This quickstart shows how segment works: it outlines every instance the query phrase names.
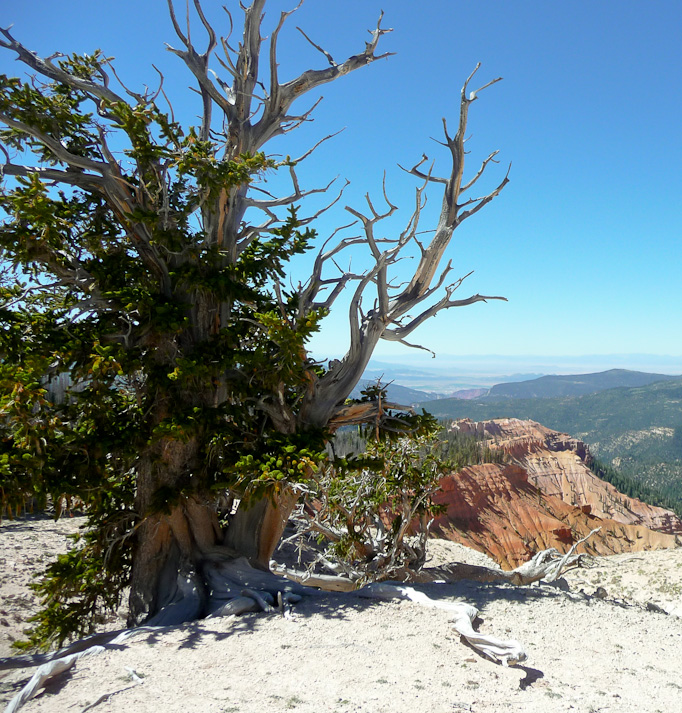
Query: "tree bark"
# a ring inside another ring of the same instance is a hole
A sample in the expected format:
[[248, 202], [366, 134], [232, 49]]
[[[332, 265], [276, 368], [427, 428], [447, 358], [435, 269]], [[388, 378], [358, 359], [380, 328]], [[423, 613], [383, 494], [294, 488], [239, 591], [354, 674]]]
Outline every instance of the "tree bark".
[[289, 518], [298, 499], [296, 492], [292, 488], [288, 488], [275, 498], [263, 498], [252, 504], [247, 505], [241, 504], [229, 524], [223, 542], [226, 547], [247, 558], [253, 567], [269, 571], [269, 563], [283, 533]]
[[[220, 550], [227, 558], [245, 557], [253, 567], [269, 572], [269, 563], [297, 499], [296, 492], [289, 487], [270, 499], [266, 497], [251, 503], [241, 503], [224, 530], [220, 525], [215, 497], [196, 490], [190, 495], [177, 495], [188, 482], [188, 474], [198, 469], [200, 458], [195, 440], [182, 441], [168, 437], [158, 440], [140, 460], [136, 508], [142, 519], [136, 531], [131, 580], [129, 625], [138, 625], [155, 617], [164, 609], [172, 605], [176, 611], [172, 619], [204, 616], [210, 587], [207, 582], [206, 556]], [[175, 499], [168, 503], [163, 502], [165, 492]]]
[[195, 496], [186, 497], [167, 514], [151, 514], [138, 527], [131, 582], [129, 625], [137, 625], [152, 617], [178, 597], [177, 578], [186, 578], [194, 583], [199, 593], [199, 602], [205, 599], [206, 594], [200, 574], [204, 553], [219, 544], [221, 535], [215, 504]]

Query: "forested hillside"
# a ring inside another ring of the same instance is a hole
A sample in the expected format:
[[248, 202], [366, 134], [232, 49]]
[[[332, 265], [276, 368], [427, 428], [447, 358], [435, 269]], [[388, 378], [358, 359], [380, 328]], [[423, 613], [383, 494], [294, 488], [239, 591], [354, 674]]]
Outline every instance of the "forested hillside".
[[422, 407], [440, 418], [470, 418], [474, 420], [509, 417], [534, 420], [550, 428], [568, 433], [586, 442], [592, 452], [605, 464], [677, 501], [682, 503], [682, 377], [634, 388], [617, 388], [583, 396], [546, 399], [506, 399], [495, 402], [446, 399], [421, 403]]
[[[487, 463], [498, 463], [503, 462], [503, 455], [501, 451], [489, 448], [484, 436], [476, 436], [446, 429], [442, 429], [438, 436], [440, 444], [438, 454], [448, 465], [453, 470], [458, 470], [466, 466]], [[361, 455], [366, 449], [367, 442], [357, 427], [344, 427], [336, 433], [330, 444], [330, 454], [342, 458]]]
[[[440, 397], [440, 395], [390, 382], [385, 385], [388, 400], [403, 405], [410, 406], [425, 400], [429, 400]], [[366, 380], [362, 379], [357, 385], [350, 394], [350, 398], [360, 398], [364, 389], [377, 383], [377, 380]]]
[[643, 386], [656, 382], [679, 378], [674, 376], [621, 369], [612, 369], [604, 372], [584, 374], [556, 375], [547, 375], [539, 378], [518, 382], [502, 383], [494, 385], [484, 399], [488, 401], [496, 401], [508, 398], [547, 398], [580, 396], [620, 387], [636, 387]]

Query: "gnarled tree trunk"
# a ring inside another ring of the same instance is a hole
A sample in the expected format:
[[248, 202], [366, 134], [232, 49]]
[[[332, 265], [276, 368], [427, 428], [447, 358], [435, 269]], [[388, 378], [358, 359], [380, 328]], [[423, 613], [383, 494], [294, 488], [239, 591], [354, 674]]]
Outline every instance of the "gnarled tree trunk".
[[136, 625], [153, 618], [172, 603], [179, 618], [180, 601], [187, 598], [187, 608], [181, 615], [187, 619], [205, 616], [210, 593], [206, 570], [211, 566], [207, 559], [221, 552], [224, 559], [245, 557], [253, 567], [268, 571], [271, 557], [278, 544], [298, 496], [292, 488], [286, 487], [279, 494], [249, 502], [241, 502], [235, 513], [229, 514], [226, 527], [220, 525], [216, 497], [197, 493], [176, 495], [168, 502], [162, 502], [166, 493], [179, 493], [197, 462], [196, 441], [163, 438], [151, 448], [139, 464], [136, 508], [143, 516], [136, 530], [131, 583], [129, 624]]
[[149, 447], [139, 460], [135, 508], [141, 519], [135, 533], [130, 600], [130, 623], [136, 625], [153, 616], [170, 603], [176, 594], [178, 576], [193, 578], [201, 586], [197, 575], [203, 553], [220, 541], [221, 532], [214, 500], [196, 493], [189, 495], [181, 495], [183, 485], [188, 486], [188, 474], [197, 468], [199, 457], [197, 440], [193, 437], [185, 441], [170, 437], [162, 437]]
[[[72, 97], [77, 120], [69, 123], [61, 99], [45, 121], [33, 108], [8, 106], [36, 88], [10, 89], [10, 99], [0, 118], [12, 137], [9, 151], [2, 145], [2, 175], [40, 183], [48, 194], [57, 183], [70, 195], [87, 197], [77, 229], [69, 227], [57, 248], [50, 240], [39, 241], [31, 258], [69, 298], [67, 312], [74, 322], [91, 320], [93, 333], [99, 340], [101, 323], [108, 325], [103, 337], [120, 350], [130, 373], [146, 367], [166, 395], [165, 412], [224, 407], [232, 372], [240, 373], [243, 363], [213, 356], [215, 387], [172, 403], [168, 381], [185, 359], [197, 365], [215, 343], [226, 350], [257, 353], [256, 340], [238, 328], [257, 319], [258, 301], [245, 297], [242, 306], [253, 318], [233, 314], [233, 293], [246, 290], [240, 258], [288, 224], [283, 212], [326, 188], [301, 189], [294, 167], [300, 159], [266, 160], [264, 145], [307, 122], [314, 107], [296, 114], [291, 107], [309, 92], [389, 55], [375, 53], [384, 34], [380, 17], [363, 49], [340, 62], [303, 35], [324, 57], [324, 68], [307, 70], [285, 83], [279, 78], [278, 37], [290, 12], [282, 13], [272, 28], [263, 28], [265, 0], [240, 5], [245, 17], [240, 39], [218, 38], [197, 0], [192, 11], [205, 34], [206, 49], [201, 53], [190, 35], [190, 5], [186, 29], [176, 18], [173, 0], [167, 2], [180, 49], [169, 48], [192, 73], [201, 102], [198, 128], [180, 130], [171, 114], [162, 113], [155, 102], [163, 90], [116, 93], [108, 59], [90, 57], [75, 64], [38, 57], [14, 39], [9, 30], [0, 29], [0, 46], [14, 52], [32, 73], [60, 88], [58, 95]], [[385, 238], [377, 237], [376, 226], [395, 212], [384, 187], [385, 211], [379, 211], [367, 195], [366, 213], [347, 207], [362, 229], [362, 235], [340, 238], [333, 247], [322, 246], [306, 283], [286, 289], [281, 264], [259, 279], [287, 328], [304, 342], [317, 319], [332, 306], [345, 288], [351, 287], [348, 352], [325, 371], [303, 355], [305, 388], [272, 387], [271, 392], [243, 397], [269, 430], [290, 435], [339, 425], [348, 416], [343, 407], [380, 339], [405, 342], [415, 329], [440, 311], [500, 297], [452, 297], [465, 278], [450, 282], [451, 262], [441, 267], [456, 227], [497, 197], [508, 181], [506, 174], [492, 191], [479, 193], [477, 183], [498, 152], [491, 153], [468, 182], [463, 180], [468, 112], [478, 93], [498, 79], [470, 92], [468, 86], [478, 66], [462, 86], [456, 132], [452, 136], [443, 121], [450, 168], [444, 177], [422, 169], [426, 157], [407, 172], [419, 179], [414, 209], [401, 233]], [[135, 510], [139, 518], [132, 570], [131, 621], [157, 618], [166, 607], [198, 616], [207, 611], [204, 601], [228, 580], [212, 576], [223, 567], [216, 550], [235, 561], [241, 556], [265, 570], [296, 498], [292, 491], [239, 508], [223, 533], [212, 496], [195, 475], [203, 471], [205, 455], [197, 437], [158, 437], [137, 461]], [[291, 194], [277, 197], [251, 186], [260, 173], [273, 166], [291, 172]], [[441, 212], [433, 232], [419, 224], [427, 187], [442, 189]], [[366, 269], [356, 274], [339, 269], [341, 251], [354, 248], [365, 251]], [[98, 259], [113, 258], [132, 262], [114, 290]], [[27, 150], [39, 146], [37, 165], [15, 163], [18, 136]], [[87, 219], [95, 203], [110, 225], [105, 237]], [[413, 275], [403, 282], [392, 271], [406, 257], [415, 257]], [[237, 322], [237, 344], [219, 338]], [[299, 227], [311, 224], [323, 211], [297, 219]], [[127, 156], [117, 159], [119, 138]], [[260, 322], [255, 327], [275, 340]], [[155, 307], [168, 307], [173, 319]]]
[[271, 498], [265, 497], [253, 503], [241, 503], [236, 512], [231, 518], [222, 543], [227, 549], [247, 558], [253, 566], [268, 571], [273, 554], [278, 545], [291, 514], [298, 499], [296, 492], [291, 488], [287, 488], [284, 492]]
[[185, 584], [192, 591], [185, 611], [179, 621], [205, 616], [207, 612], [207, 599], [210, 593], [206, 570], [211, 568], [211, 562], [217, 557], [222, 560], [245, 558], [255, 568], [269, 572], [269, 563], [278, 544], [296, 500], [293, 491], [289, 491], [277, 499], [262, 498], [249, 507], [241, 506], [233, 516], [224, 532], [219, 525], [215, 502], [194, 495], [184, 498], [167, 513], [157, 513], [146, 517], [138, 528], [131, 584], [129, 625], [138, 625], [156, 616], [161, 610], [186, 598]]

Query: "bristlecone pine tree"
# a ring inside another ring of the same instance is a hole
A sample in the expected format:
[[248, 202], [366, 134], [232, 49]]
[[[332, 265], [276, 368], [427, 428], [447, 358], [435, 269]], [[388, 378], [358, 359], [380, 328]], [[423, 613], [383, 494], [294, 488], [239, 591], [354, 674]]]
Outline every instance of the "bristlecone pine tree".
[[[290, 13], [283, 13], [264, 41], [264, 0], [243, 8], [243, 36], [235, 48], [215, 33], [198, 0], [194, 0], [195, 22], [206, 33], [205, 50], [198, 49], [168, 2], [179, 45], [171, 50], [192, 74], [200, 99], [200, 120], [191, 128], [176, 123], [161, 91], [137, 93], [120, 83], [106, 55], [37, 57], [6, 30], [1, 30], [0, 45], [24, 64], [34, 79], [0, 77], [2, 187], [0, 348], [1, 410], [0, 498], [6, 514], [27, 503], [79, 499], [91, 523], [77, 551], [53, 564], [40, 588], [46, 603], [32, 641], [42, 643], [88, 630], [102, 606], [116, 606], [122, 590], [130, 585], [130, 623], [180, 621], [206, 614], [216, 597], [229, 598], [229, 563], [241, 555], [265, 570], [298, 495], [297, 486], [316, 468], [330, 433], [341, 425], [377, 419], [377, 402], [345, 404], [380, 338], [403, 342], [420, 324], [442, 310], [492, 298], [478, 295], [456, 300], [452, 295], [464, 278], [449, 282], [451, 264], [441, 265], [455, 228], [500, 194], [508, 178], [480, 198], [469, 194], [495, 156], [493, 152], [467, 182], [463, 180], [466, 119], [479, 90], [462, 89], [457, 130], [451, 135], [444, 121], [444, 144], [451, 157], [451, 173], [435, 176], [421, 159], [409, 172], [419, 179], [415, 208], [401, 233], [389, 239], [377, 236], [377, 225], [396, 210], [384, 193], [386, 209], [348, 210], [361, 223], [362, 237], [348, 237], [321, 248], [306, 284], [284, 289], [289, 258], [312, 248], [314, 216], [300, 217], [299, 206], [311, 192], [300, 189], [294, 160], [274, 161], [265, 150], [269, 140], [298, 128], [312, 110], [292, 114], [292, 105], [312, 90], [380, 59], [381, 17], [364, 48], [339, 64], [318, 46], [326, 64], [281, 84], [278, 69], [278, 34]], [[343, 290], [350, 293], [348, 352], [325, 368], [308, 356], [306, 342]], [[430, 242], [422, 243], [419, 219], [427, 187], [442, 190], [442, 209]], [[293, 187], [288, 195], [272, 196], [253, 188], [268, 169], [290, 172]], [[340, 272], [335, 257], [348, 250], [367, 250], [371, 266], [362, 275]], [[411, 248], [418, 255], [410, 281], [394, 288], [391, 267]]]

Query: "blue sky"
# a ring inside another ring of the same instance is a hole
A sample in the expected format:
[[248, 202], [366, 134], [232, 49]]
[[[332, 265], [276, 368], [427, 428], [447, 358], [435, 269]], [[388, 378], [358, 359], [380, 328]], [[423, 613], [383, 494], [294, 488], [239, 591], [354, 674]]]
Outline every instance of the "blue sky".
[[[425, 0], [308, 0], [294, 16], [281, 40], [281, 74], [286, 79], [309, 66], [324, 67], [324, 59], [294, 30], [297, 24], [339, 61], [361, 49], [383, 6], [386, 26], [395, 28], [379, 47], [397, 54], [326, 86], [314, 122], [271, 149], [294, 156], [325, 135], [345, 127], [343, 134], [319, 149], [300, 172], [309, 188], [338, 175], [352, 182], [336, 214], [328, 214], [317, 226], [322, 237], [349, 218], [342, 205], [360, 206], [367, 190], [379, 200], [384, 169], [391, 200], [401, 207], [398, 220], [385, 227], [389, 236], [412, 211], [414, 184], [395, 164], [412, 165], [425, 153], [437, 160], [447, 158], [431, 137], [441, 138], [443, 116], [456, 126], [460, 86], [477, 62], [483, 63], [476, 86], [500, 75], [505, 80], [484, 91], [472, 107], [469, 126], [472, 172], [489, 152], [499, 148], [501, 164], [490, 168], [487, 187], [491, 191], [511, 163], [510, 183], [496, 200], [458, 229], [449, 254], [458, 276], [475, 270], [460, 292], [505, 295], [508, 300], [447, 311], [415, 333], [412, 339], [444, 356], [477, 354], [548, 355], [666, 354], [677, 358], [682, 373], [681, 217], [682, 115], [682, 53], [679, 42], [682, 5], [672, 0], [588, 2]], [[116, 57], [118, 72], [132, 86], [157, 82], [152, 62], [162, 69], [176, 112], [191, 123], [196, 99], [185, 90], [192, 80], [179, 61], [163, 49], [166, 41], [177, 46], [163, 0], [103, 2], [28, 0], [0, 10], [0, 24], [14, 23], [14, 36], [39, 53], [103, 50]], [[344, 308], [341, 304], [313, 345], [318, 356], [340, 356], [346, 349]], [[379, 347], [376, 355], [409, 361], [418, 355], [397, 344]], [[219, 30], [226, 25], [220, 2], [205, 0], [204, 6]], [[21, 69], [7, 52], [1, 52], [0, 71], [15, 74]], [[271, 1], [269, 20], [296, 2]], [[429, 202], [434, 210], [440, 199], [434, 191]]]

